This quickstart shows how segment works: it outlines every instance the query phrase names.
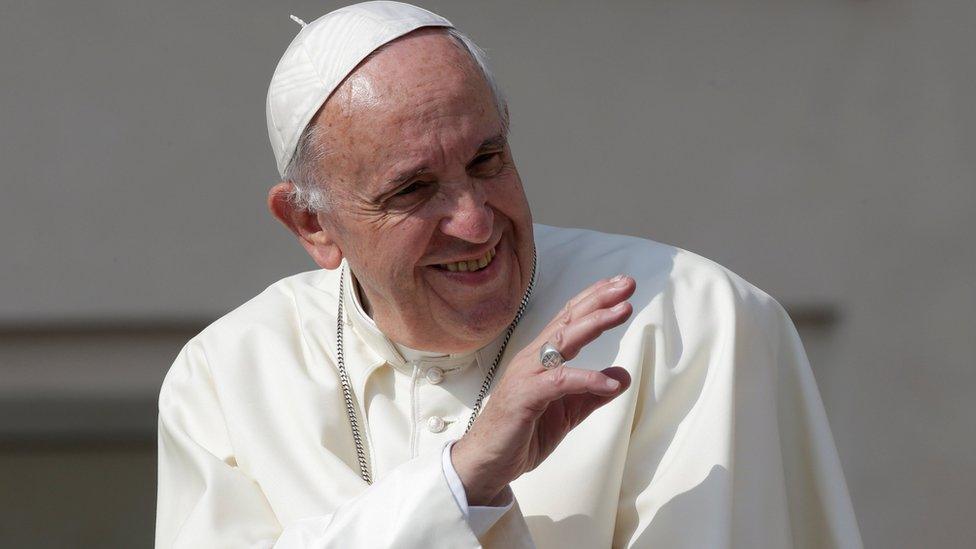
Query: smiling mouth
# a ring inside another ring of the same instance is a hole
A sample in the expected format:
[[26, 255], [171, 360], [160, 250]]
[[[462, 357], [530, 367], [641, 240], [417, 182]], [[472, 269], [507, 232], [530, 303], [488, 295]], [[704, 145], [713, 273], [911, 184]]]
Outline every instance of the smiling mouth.
[[469, 272], [478, 271], [487, 267], [493, 260], [496, 255], [496, 248], [492, 248], [482, 257], [470, 260], [442, 264], [438, 264], [437, 267], [452, 272]]

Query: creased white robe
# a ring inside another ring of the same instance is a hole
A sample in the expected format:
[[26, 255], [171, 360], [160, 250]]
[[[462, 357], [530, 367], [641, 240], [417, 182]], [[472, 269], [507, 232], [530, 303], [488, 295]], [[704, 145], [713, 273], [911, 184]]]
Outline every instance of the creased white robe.
[[[512, 483], [517, 502], [480, 540], [471, 531], [449, 489], [440, 461], [442, 444], [461, 435], [485, 367], [489, 366], [497, 342], [468, 359], [445, 363], [405, 362], [385, 337], [372, 335], [351, 315], [345, 330], [345, 356], [361, 417], [365, 414], [374, 485], [361, 482], [335, 365], [337, 271], [315, 271], [286, 278], [213, 324], [188, 343], [168, 373], [160, 394], [157, 547], [201, 547], [521, 547], [771, 548], [862, 547], [828, 423], [805, 354], [791, 321], [776, 301], [719, 265], [685, 251], [643, 239], [535, 225], [540, 273], [530, 306], [510, 344], [508, 356], [525, 346], [572, 296], [598, 279], [624, 272], [637, 280], [633, 318], [586, 347], [571, 364], [596, 369], [618, 364], [632, 373], [633, 387], [578, 426], [540, 467]], [[440, 383], [429, 383], [424, 372], [437, 364], [448, 372]], [[431, 415], [443, 419], [446, 427], [439, 432], [428, 423]]]

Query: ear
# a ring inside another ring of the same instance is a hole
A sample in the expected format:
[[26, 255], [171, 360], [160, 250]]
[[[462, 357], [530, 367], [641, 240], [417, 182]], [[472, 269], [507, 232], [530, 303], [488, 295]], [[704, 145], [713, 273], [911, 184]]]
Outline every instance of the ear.
[[333, 238], [331, 233], [322, 227], [318, 214], [295, 206], [288, 198], [294, 186], [291, 182], [282, 181], [271, 188], [268, 193], [267, 204], [273, 216], [289, 229], [298, 239], [300, 243], [318, 265], [326, 269], [334, 269], [338, 268], [343, 257], [342, 251]]

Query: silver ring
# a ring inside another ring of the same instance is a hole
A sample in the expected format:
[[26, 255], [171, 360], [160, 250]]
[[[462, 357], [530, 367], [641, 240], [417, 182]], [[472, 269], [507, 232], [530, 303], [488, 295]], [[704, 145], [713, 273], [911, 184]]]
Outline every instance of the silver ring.
[[562, 365], [565, 361], [564, 357], [561, 354], [548, 340], [540, 349], [540, 356], [539, 354], [540, 361], [545, 369], [551, 369]]

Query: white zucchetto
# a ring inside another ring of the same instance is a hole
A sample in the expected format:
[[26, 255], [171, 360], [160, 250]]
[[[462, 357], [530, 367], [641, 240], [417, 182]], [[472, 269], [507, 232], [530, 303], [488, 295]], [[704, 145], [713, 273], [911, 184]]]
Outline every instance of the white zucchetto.
[[278, 63], [269, 86], [266, 105], [266, 113], [269, 135], [279, 173], [282, 177], [296, 149], [300, 135], [318, 110], [332, 93], [355, 68], [371, 53], [385, 44], [414, 30], [424, 27], [453, 27], [450, 21], [426, 10], [409, 4], [390, 1], [371, 1], [352, 5], [331, 12], [306, 25], [291, 42]]

